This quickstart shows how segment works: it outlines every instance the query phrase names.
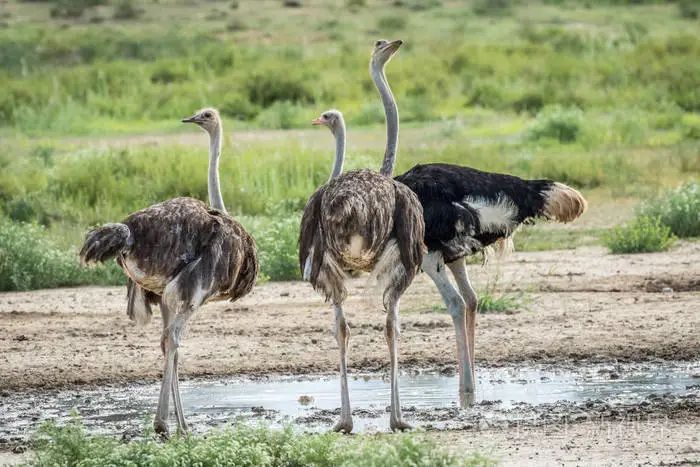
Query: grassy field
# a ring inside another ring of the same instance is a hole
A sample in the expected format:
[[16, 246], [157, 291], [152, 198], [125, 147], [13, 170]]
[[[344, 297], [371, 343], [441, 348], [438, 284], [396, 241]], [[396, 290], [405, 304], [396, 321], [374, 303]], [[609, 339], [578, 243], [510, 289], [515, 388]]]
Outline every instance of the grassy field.
[[[126, 2], [136, 8], [128, 19], [116, 19], [125, 2], [66, 0], [46, 2], [9, 0], [0, 6], [0, 215], [5, 218], [0, 237], [0, 285], [4, 289], [122, 281], [112, 268], [89, 274], [64, 264], [66, 279], [40, 280], [16, 279], [10, 263], [16, 262], [9, 238], [41, 237], [22, 260], [24, 265], [42, 260], [44, 249], [63, 265], [90, 225], [119, 219], [129, 212], [178, 194], [206, 199], [206, 148], [204, 135], [193, 136], [178, 120], [205, 105], [215, 105], [224, 113], [227, 137], [221, 169], [226, 204], [255, 235], [261, 250], [265, 278], [296, 279], [296, 224], [306, 199], [327, 177], [331, 159], [332, 138], [323, 131], [299, 130], [323, 110], [334, 106], [344, 111], [349, 127], [349, 167], [378, 167], [383, 147], [383, 113], [367, 72], [368, 51], [376, 37], [403, 38], [407, 44], [387, 68], [403, 120], [398, 172], [420, 162], [444, 161], [532, 178], [552, 178], [575, 186], [593, 201], [642, 200], [699, 177], [700, 167], [700, 29], [686, 2], [554, 2], [373, 1], [305, 0], [301, 8], [285, 8], [280, 1]], [[598, 243], [610, 223], [566, 231], [526, 230], [515, 243], [519, 249], [545, 249]], [[67, 6], [94, 3], [77, 17], [65, 18]], [[37, 222], [42, 228], [20, 225]]]

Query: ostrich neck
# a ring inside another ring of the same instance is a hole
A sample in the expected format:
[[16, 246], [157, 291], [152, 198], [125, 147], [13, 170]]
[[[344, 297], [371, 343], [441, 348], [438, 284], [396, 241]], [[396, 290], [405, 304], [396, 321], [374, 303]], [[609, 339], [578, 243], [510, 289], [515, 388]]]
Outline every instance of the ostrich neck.
[[209, 203], [211, 207], [225, 213], [227, 212], [223, 201], [220, 187], [219, 174], [219, 159], [221, 151], [221, 147], [222, 127], [220, 122], [210, 136], [210, 151], [208, 175], [208, 187]]
[[371, 66], [371, 73], [373, 80], [380, 94], [384, 108], [387, 128], [387, 139], [385, 153], [380, 173], [386, 176], [391, 176], [393, 172], [395, 164], [398, 143], [399, 121], [397, 105], [394, 98], [385, 76], [383, 66]]
[[330, 177], [330, 181], [340, 175], [342, 171], [344, 162], [345, 154], [346, 134], [345, 125], [342, 119], [339, 123], [338, 127], [334, 133], [336, 140], [336, 149], [335, 158]]

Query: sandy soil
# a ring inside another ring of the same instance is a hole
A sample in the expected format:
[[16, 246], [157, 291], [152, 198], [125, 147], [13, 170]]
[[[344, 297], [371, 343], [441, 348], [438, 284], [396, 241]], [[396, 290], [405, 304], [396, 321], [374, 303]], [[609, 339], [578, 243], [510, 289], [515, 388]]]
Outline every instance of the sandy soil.
[[[524, 292], [525, 310], [512, 314], [484, 314], [479, 317], [477, 333], [477, 362], [490, 365], [526, 361], [553, 362], [589, 359], [599, 361], [698, 358], [700, 348], [700, 244], [685, 243], [669, 253], [613, 256], [599, 248], [514, 254], [500, 265], [469, 267], [477, 289], [498, 276], [502, 289]], [[125, 289], [90, 287], [0, 294], [0, 379], [3, 389], [49, 387], [98, 382], [120, 382], [158, 378], [161, 370], [159, 315], [145, 328], [136, 328], [124, 315]], [[257, 287], [253, 294], [236, 303], [215, 303], [204, 306], [192, 320], [181, 353], [182, 375], [204, 375], [330, 372], [337, 370], [337, 354], [328, 307], [305, 283], [271, 283]], [[439, 296], [425, 275], [420, 275], [402, 301], [401, 366], [454, 366], [455, 348], [451, 320], [443, 310]], [[384, 368], [388, 359], [382, 332], [384, 316], [366, 279], [360, 277], [346, 306], [351, 326], [350, 368], [368, 370]]]

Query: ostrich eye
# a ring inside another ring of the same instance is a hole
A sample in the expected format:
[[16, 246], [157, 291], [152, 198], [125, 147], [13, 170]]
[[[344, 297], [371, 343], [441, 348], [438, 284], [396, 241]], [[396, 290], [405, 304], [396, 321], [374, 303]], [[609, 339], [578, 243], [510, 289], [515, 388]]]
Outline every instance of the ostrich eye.
[[211, 112], [205, 112], [204, 115], [205, 118], [211, 118], [212, 116]]
[[379, 47], [384, 44], [385, 44], [385, 41], [381, 40], [379, 40], [375, 42], [375, 47]]
[[328, 120], [329, 119], [331, 118], [331, 115], [329, 114], [323, 114], [323, 118]]

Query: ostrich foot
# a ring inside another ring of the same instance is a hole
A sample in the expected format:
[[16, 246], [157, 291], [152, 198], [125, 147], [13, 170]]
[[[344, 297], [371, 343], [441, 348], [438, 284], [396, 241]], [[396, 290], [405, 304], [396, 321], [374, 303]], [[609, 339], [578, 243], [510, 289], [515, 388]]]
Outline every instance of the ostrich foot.
[[165, 440], [169, 439], [169, 431], [166, 422], [162, 420], [155, 420], [154, 423], [154, 428], [155, 432], [161, 439]]
[[413, 426], [406, 422], [401, 418], [396, 418], [392, 416], [390, 419], [390, 427], [392, 431], [405, 431], [412, 430]]
[[349, 416], [348, 418], [342, 418], [333, 426], [332, 431], [346, 434], [350, 434], [353, 428], [353, 424], [352, 420]]
[[459, 395], [460, 403], [460, 408], [465, 409], [473, 405], [475, 401], [475, 391], [468, 392], [470, 391], [460, 391]]

